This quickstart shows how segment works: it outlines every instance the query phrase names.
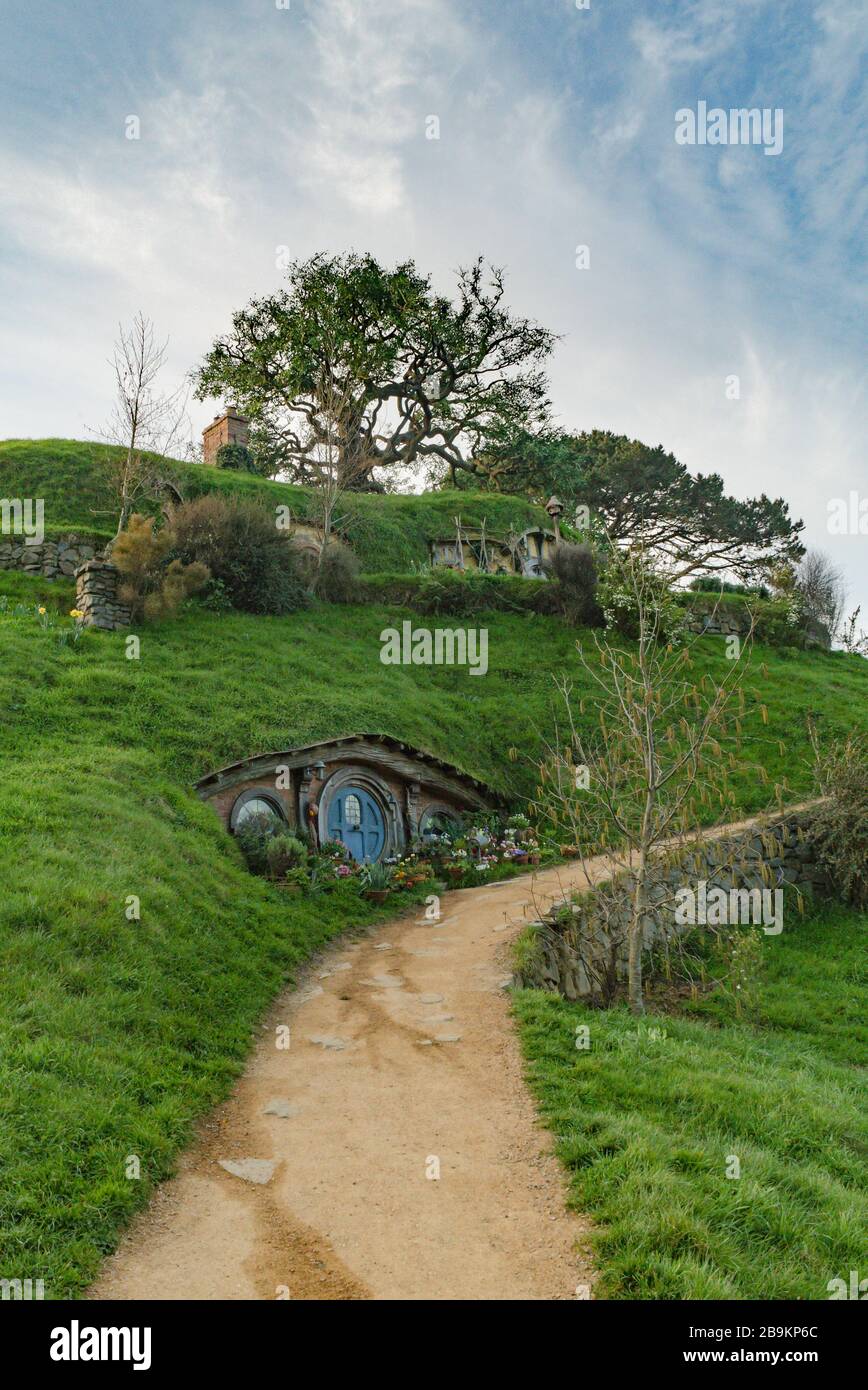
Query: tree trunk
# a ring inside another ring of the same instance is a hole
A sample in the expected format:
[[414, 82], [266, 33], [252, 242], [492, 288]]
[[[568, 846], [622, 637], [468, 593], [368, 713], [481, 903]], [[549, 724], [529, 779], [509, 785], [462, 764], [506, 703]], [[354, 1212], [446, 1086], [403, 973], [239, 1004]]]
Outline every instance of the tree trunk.
[[643, 928], [647, 902], [645, 854], [642, 852], [637, 870], [633, 904], [633, 912], [629, 930], [628, 973], [628, 992], [631, 1011], [638, 1016], [644, 1014], [644, 1002], [642, 974]]

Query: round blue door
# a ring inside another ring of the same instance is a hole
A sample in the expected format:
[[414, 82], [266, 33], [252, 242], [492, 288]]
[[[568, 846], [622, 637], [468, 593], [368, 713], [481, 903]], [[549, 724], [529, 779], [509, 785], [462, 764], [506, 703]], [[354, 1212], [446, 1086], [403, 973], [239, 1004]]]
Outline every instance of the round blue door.
[[349, 786], [336, 793], [330, 805], [328, 815], [328, 834], [330, 839], [342, 841], [354, 859], [361, 862], [367, 859], [373, 862], [379, 858], [385, 846], [385, 824], [383, 814], [378, 804], [370, 794], [361, 788]]

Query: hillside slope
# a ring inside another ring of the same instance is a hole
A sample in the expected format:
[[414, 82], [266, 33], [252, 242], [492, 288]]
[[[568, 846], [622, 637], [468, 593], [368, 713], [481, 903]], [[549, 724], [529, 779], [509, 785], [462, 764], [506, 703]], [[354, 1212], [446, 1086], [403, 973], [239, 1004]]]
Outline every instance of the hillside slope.
[[[429, 540], [454, 535], [457, 514], [470, 527], [486, 518], [489, 531], [523, 530], [532, 525], [550, 526], [546, 513], [523, 499], [484, 493], [443, 491], [414, 495], [351, 494], [342, 498], [339, 510], [344, 530], [367, 571], [404, 571], [429, 563]], [[107, 465], [117, 450], [101, 443], [67, 440], [0, 440], [0, 497], [44, 498], [47, 536], [69, 531], [106, 540], [115, 532], [117, 513], [107, 483]], [[177, 484], [186, 499], [211, 491], [258, 500], [270, 508], [288, 504], [296, 518], [305, 519], [310, 507], [310, 490], [245, 474], [168, 459], [162, 461], [161, 470]]]
[[[863, 1164], [868, 1137], [864, 1099], [868, 1036], [864, 1021], [866, 915], [827, 902], [778, 937], [758, 937], [760, 957], [752, 973], [749, 1003], [719, 983], [710, 993], [640, 1024], [624, 1007], [594, 1011], [542, 991], [522, 991], [514, 997], [532, 1086], [570, 1179], [570, 1205], [594, 1219], [593, 1245], [600, 1274], [594, 1297], [628, 1300], [825, 1300], [831, 1279], [861, 1266], [868, 1220]], [[593, 1048], [580, 1052], [575, 1045], [578, 1027], [591, 1028]], [[726, 964], [718, 960], [712, 977], [726, 980]], [[733, 1154], [742, 1167], [731, 1182]]]
[[[85, 633], [77, 647], [58, 645], [73, 598], [71, 586], [8, 573], [0, 580], [0, 711], [0, 1042], [8, 1084], [0, 1097], [0, 1228], [4, 1241], [0, 1277], [45, 1277], [49, 1298], [80, 1292], [130, 1215], [170, 1167], [195, 1118], [225, 1092], [249, 1048], [252, 1030], [282, 979], [328, 936], [369, 919], [372, 913], [353, 896], [290, 900], [244, 870], [235, 845], [191, 789], [200, 775], [244, 755], [362, 729], [386, 731], [440, 755], [514, 797], [531, 792], [540, 739], [551, 727], [552, 674], [568, 669], [578, 680], [574, 633], [552, 618], [488, 614], [490, 671], [483, 679], [456, 669], [382, 666], [379, 632], [412, 614], [379, 606], [321, 607], [282, 619], [214, 614], [193, 606], [174, 623], [143, 629], [140, 661], [125, 658], [125, 634]], [[795, 656], [767, 651], [767, 675], [756, 668], [745, 726], [746, 757], [761, 757], [773, 782], [786, 772], [796, 792], [809, 789], [806, 717], [811, 714], [830, 735], [868, 721], [868, 664], [826, 654]], [[741, 810], [763, 806], [769, 789], [746, 776], [737, 786]], [[701, 647], [706, 669], [723, 669], [722, 648], [711, 639]], [[141, 922], [127, 920], [124, 908], [132, 894], [141, 900]], [[126, 1178], [128, 1155], [141, 1159], [141, 1180]], [[769, 705], [768, 727], [758, 717], [759, 702]]]

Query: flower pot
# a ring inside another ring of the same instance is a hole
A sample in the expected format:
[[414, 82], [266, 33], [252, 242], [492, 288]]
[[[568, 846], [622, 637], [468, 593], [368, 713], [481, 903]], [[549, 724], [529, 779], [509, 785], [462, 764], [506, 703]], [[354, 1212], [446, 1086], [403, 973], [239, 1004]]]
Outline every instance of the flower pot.
[[513, 855], [513, 863], [520, 864], [525, 864], [528, 862], [529, 856], [526, 852], [521, 852]]
[[363, 896], [369, 900], [376, 903], [381, 904], [385, 903], [388, 898], [390, 893], [390, 889], [385, 889], [375, 890], [369, 889], [364, 891]]
[[531, 853], [529, 856], [529, 862], [534, 865], [540, 865], [541, 857], [539, 853]]

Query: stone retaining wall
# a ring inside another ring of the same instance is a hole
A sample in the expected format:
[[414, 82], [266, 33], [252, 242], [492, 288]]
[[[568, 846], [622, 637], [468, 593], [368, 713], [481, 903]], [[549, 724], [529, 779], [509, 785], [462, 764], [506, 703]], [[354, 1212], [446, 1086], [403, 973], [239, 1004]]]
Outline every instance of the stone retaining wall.
[[80, 565], [75, 574], [77, 589], [76, 606], [82, 615], [80, 620], [83, 625], [111, 631], [129, 626], [131, 621], [131, 609], [117, 599], [117, 590], [120, 574], [116, 567], [107, 561], [99, 559], [91, 559]]
[[729, 610], [721, 610], [717, 612], [703, 612], [687, 611], [686, 624], [689, 631], [696, 634], [747, 636], [750, 629], [750, 616], [746, 613], [736, 614]]
[[14, 570], [49, 578], [72, 578], [82, 563], [99, 555], [92, 544], [71, 533], [54, 541], [45, 541], [38, 545], [26, 545], [22, 539], [0, 540], [0, 569]]
[[[747, 637], [751, 629], [751, 616], [747, 609], [730, 604], [710, 602], [703, 604], [694, 602], [687, 608], [685, 621], [689, 632], [699, 635], [714, 635]], [[792, 628], [792, 644], [808, 648], [817, 647], [829, 650], [832, 644], [831, 634], [823, 624], [813, 619], [806, 618]], [[759, 632], [763, 631], [760, 623]]]
[[[815, 857], [810, 831], [811, 809], [786, 814], [735, 834], [699, 841], [658, 862], [650, 889], [651, 907], [643, 925], [645, 950], [666, 949], [695, 927], [675, 922], [675, 894], [679, 888], [696, 886], [703, 879], [710, 889], [787, 889], [785, 915], [798, 912], [797, 894], [831, 892], [831, 885]], [[538, 921], [530, 924], [533, 940], [514, 979], [518, 987], [540, 988], [589, 1003], [605, 1003], [627, 975], [627, 930], [631, 915], [631, 886], [626, 873], [576, 897], [571, 904], [557, 906]]]

